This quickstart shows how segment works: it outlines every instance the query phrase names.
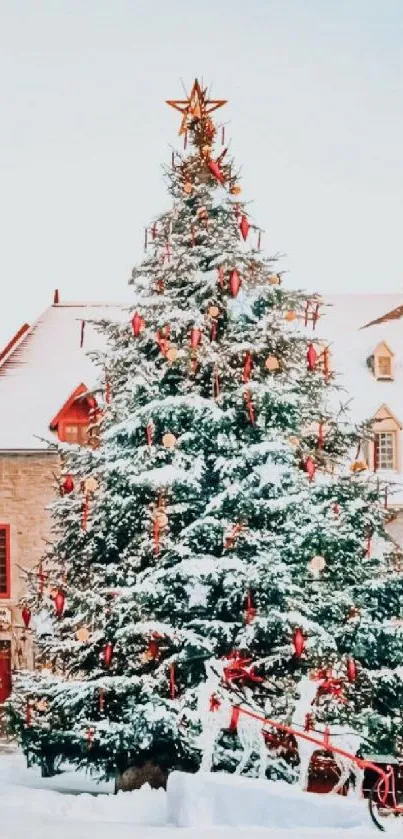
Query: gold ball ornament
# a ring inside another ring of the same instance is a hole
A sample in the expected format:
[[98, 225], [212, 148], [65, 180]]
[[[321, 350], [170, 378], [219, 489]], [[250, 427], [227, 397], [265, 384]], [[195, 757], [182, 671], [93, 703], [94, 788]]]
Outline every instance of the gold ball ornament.
[[201, 147], [201, 154], [207, 157], [210, 155], [212, 147], [208, 144], [206, 144]]
[[59, 588], [51, 586], [48, 590], [50, 596], [54, 599], [57, 595], [59, 592]]
[[186, 194], [190, 194], [192, 192], [193, 188], [193, 186], [191, 182], [185, 182], [184, 187], [183, 185], [183, 190]]
[[218, 307], [214, 305], [213, 305], [209, 307], [208, 312], [208, 316], [212, 318], [217, 318], [219, 315], [220, 311]]
[[162, 443], [165, 448], [174, 448], [177, 442], [177, 439], [174, 434], [168, 432], [163, 435], [162, 439]]
[[161, 529], [164, 529], [168, 524], [168, 518], [167, 514], [163, 511], [161, 510], [157, 510], [154, 515], [154, 519], [158, 524]]
[[42, 698], [43, 699], [38, 700], [35, 705], [36, 709], [41, 712], [45, 712], [49, 709], [49, 705], [46, 699]]
[[173, 362], [177, 359], [178, 353], [176, 347], [170, 347], [167, 351], [166, 355], [167, 359], [169, 362]]
[[285, 320], [290, 322], [294, 321], [297, 317], [297, 315], [295, 311], [291, 310], [285, 312], [284, 317]]
[[83, 482], [85, 494], [86, 493], [93, 493], [97, 490], [99, 485], [97, 480], [92, 476], [91, 476], [87, 478]]
[[351, 464], [350, 469], [353, 473], [357, 473], [365, 471], [368, 467], [365, 461], [357, 460]]
[[90, 632], [88, 628], [84, 626], [78, 629], [76, 633], [76, 639], [81, 642], [83, 643], [87, 642], [90, 636]]
[[320, 555], [315, 555], [308, 564], [308, 567], [311, 572], [316, 573], [323, 571], [326, 566], [326, 561], [324, 557]]
[[300, 443], [300, 439], [296, 436], [293, 435], [289, 437], [289, 441], [290, 445], [294, 448], [297, 448]]
[[241, 188], [238, 184], [234, 184], [230, 189], [230, 193], [234, 195], [237, 195], [241, 193]]
[[269, 371], [273, 371], [279, 369], [280, 365], [278, 358], [272, 355], [267, 357], [265, 361], [265, 366]]
[[275, 274], [270, 274], [268, 277], [268, 283], [271, 285], [275, 285], [280, 284], [280, 277], [278, 274], [274, 273]]

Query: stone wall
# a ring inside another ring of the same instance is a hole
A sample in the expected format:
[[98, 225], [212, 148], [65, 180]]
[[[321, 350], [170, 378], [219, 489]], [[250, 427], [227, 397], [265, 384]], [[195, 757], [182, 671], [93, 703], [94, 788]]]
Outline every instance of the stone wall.
[[0, 626], [0, 641], [11, 640], [12, 669], [25, 666], [32, 666], [32, 648], [29, 633], [24, 633], [20, 609], [17, 605], [24, 595], [25, 581], [21, 569], [35, 566], [44, 552], [46, 539], [50, 537], [50, 515], [45, 507], [55, 498], [54, 483], [59, 470], [59, 463], [57, 455], [44, 452], [26, 453], [12, 453], [0, 452], [0, 524], [10, 524], [11, 592], [10, 599], [0, 598], [0, 607], [9, 607], [12, 617], [11, 628]]

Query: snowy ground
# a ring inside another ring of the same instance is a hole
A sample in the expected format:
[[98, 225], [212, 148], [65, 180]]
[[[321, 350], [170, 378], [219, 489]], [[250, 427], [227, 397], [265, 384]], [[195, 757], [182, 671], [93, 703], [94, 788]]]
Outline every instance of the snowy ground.
[[[271, 783], [217, 776], [177, 776], [168, 795], [163, 791], [151, 791], [148, 787], [132, 793], [111, 794], [112, 784], [98, 785], [81, 773], [70, 772], [44, 780], [36, 769], [26, 769], [24, 759], [18, 754], [0, 754], [0, 835], [1, 839], [110, 839], [219, 839], [315, 839], [374, 839], [379, 833], [371, 824], [364, 804], [334, 796], [316, 796]], [[392, 835], [403, 836], [403, 824], [392, 826]], [[258, 827], [259, 821], [271, 827]]]

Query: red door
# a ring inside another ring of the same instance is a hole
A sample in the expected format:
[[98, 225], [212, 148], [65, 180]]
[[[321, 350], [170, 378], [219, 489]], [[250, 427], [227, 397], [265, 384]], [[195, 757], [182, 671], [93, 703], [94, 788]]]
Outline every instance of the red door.
[[6, 701], [11, 693], [11, 643], [8, 641], [0, 641], [0, 704]]

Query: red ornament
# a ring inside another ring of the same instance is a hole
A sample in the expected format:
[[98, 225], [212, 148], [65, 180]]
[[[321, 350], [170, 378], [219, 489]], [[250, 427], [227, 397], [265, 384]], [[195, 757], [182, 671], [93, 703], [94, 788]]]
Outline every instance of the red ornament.
[[310, 481], [312, 481], [314, 477], [316, 470], [316, 465], [312, 458], [309, 455], [303, 465], [303, 468], [305, 472], [306, 472], [308, 476]]
[[239, 719], [240, 713], [240, 707], [238, 706], [233, 706], [232, 709], [230, 721], [229, 726], [229, 731], [232, 732], [236, 731]]
[[177, 694], [178, 690], [176, 685], [175, 672], [175, 665], [176, 664], [172, 663], [170, 665], [169, 674], [170, 696], [171, 700], [174, 700]]
[[306, 713], [305, 718], [304, 727], [304, 731], [306, 732], [313, 731], [314, 729], [314, 717], [313, 713]]
[[71, 476], [69, 475], [68, 475], [63, 482], [62, 487], [62, 495], [71, 493], [74, 489], [74, 482]]
[[317, 353], [312, 343], [310, 343], [308, 347], [307, 356], [308, 370], [311, 371], [315, 369], [315, 367], [317, 359]]
[[305, 647], [305, 638], [303, 632], [301, 628], [298, 628], [294, 630], [292, 641], [294, 648], [296, 657], [301, 658], [303, 652]]
[[65, 600], [65, 596], [63, 592], [59, 590], [56, 595], [54, 599], [55, 612], [57, 617], [59, 618], [63, 615]]
[[240, 231], [244, 241], [246, 241], [250, 227], [250, 225], [246, 216], [247, 215], [242, 215], [241, 221], [240, 224]]
[[98, 703], [100, 713], [103, 713], [105, 704], [105, 692], [102, 688], [99, 690]]
[[26, 605], [22, 610], [21, 614], [25, 627], [28, 628], [30, 624], [31, 618], [31, 611]]
[[246, 355], [243, 368], [243, 375], [242, 379], [243, 383], [247, 383], [249, 381], [252, 369], [253, 363], [252, 355], [249, 351]]
[[29, 699], [26, 700], [25, 717], [25, 721], [27, 726], [29, 727], [31, 723], [31, 715], [32, 717], [31, 708], [31, 704]]
[[229, 283], [229, 289], [231, 294], [234, 299], [237, 295], [241, 286], [241, 278], [239, 274], [235, 268], [230, 272]]
[[152, 228], [151, 232], [152, 234], [152, 238], [154, 241], [157, 235], [157, 222], [154, 222]]
[[256, 608], [254, 607], [252, 594], [248, 590], [246, 604], [245, 618], [245, 622], [247, 625], [253, 622], [256, 615]]
[[151, 446], [153, 441], [154, 430], [154, 426], [152, 422], [151, 421], [147, 424], [146, 429], [146, 437], [148, 446]]
[[210, 712], [213, 712], [218, 710], [221, 706], [221, 701], [213, 692], [210, 697], [209, 708]]
[[113, 655], [113, 645], [111, 642], [107, 642], [104, 647], [103, 652], [103, 659], [105, 667], [108, 668], [110, 667]]
[[356, 663], [353, 658], [348, 658], [347, 661], [347, 677], [349, 682], [354, 682], [356, 681], [357, 671]]
[[88, 496], [86, 496], [83, 502], [82, 506], [81, 527], [83, 531], [87, 531], [88, 523], [89, 507], [89, 503]]
[[318, 433], [318, 448], [320, 451], [323, 447], [324, 439], [324, 422], [320, 420], [319, 424]]
[[216, 180], [220, 182], [221, 184], [224, 183], [224, 175], [218, 163], [210, 159], [209, 161], [208, 159], [208, 167], [213, 176], [217, 179]]
[[220, 266], [218, 269], [218, 282], [220, 287], [223, 288], [224, 288], [225, 278], [224, 269]]
[[142, 316], [136, 311], [131, 321], [132, 331], [134, 336], [137, 338], [145, 326], [145, 322]]
[[198, 328], [194, 327], [191, 329], [190, 338], [190, 345], [192, 350], [196, 349], [199, 344], [201, 343], [201, 339], [202, 335], [201, 330]]

